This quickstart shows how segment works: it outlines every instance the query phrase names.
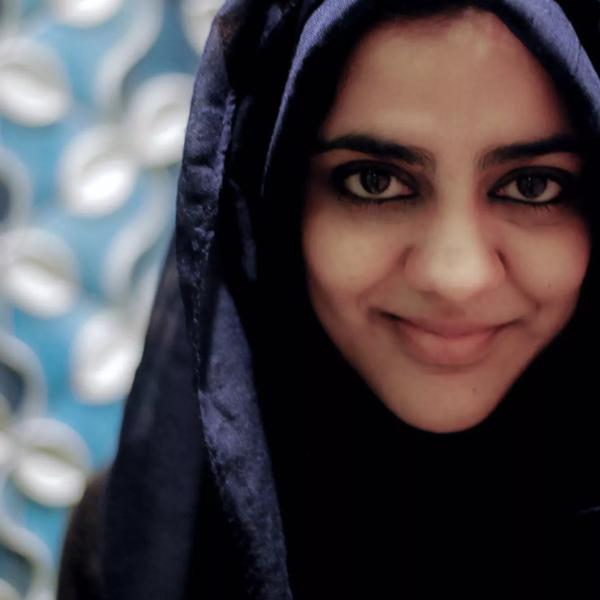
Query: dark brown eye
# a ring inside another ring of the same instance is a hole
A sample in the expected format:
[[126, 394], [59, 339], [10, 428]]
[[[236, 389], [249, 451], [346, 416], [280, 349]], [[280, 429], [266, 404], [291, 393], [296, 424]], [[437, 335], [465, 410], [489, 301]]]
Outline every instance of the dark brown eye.
[[335, 167], [332, 173], [332, 182], [336, 189], [353, 200], [376, 204], [394, 200], [405, 200], [416, 196], [414, 185], [406, 182], [410, 180], [408, 175], [404, 174], [396, 167], [371, 161], [353, 161]]
[[360, 182], [365, 191], [371, 194], [380, 194], [386, 191], [390, 184], [391, 178], [389, 174], [373, 169], [366, 169], [360, 172]]
[[510, 173], [502, 179], [490, 195], [495, 198], [512, 201], [537, 207], [562, 202], [573, 192], [576, 181], [576, 176], [568, 171], [552, 167], [534, 167]]
[[545, 192], [549, 182], [549, 177], [537, 175], [524, 175], [516, 179], [517, 189], [525, 198], [536, 198]]

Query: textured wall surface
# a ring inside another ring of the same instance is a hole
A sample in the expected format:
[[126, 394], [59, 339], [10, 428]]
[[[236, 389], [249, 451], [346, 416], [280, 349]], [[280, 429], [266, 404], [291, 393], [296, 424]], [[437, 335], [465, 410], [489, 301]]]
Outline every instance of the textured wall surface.
[[89, 473], [109, 463], [115, 449], [122, 407], [138, 362], [157, 278], [173, 226], [176, 177], [194, 74], [217, 0], [2, 0], [0, 18], [0, 600], [49, 600], [55, 596], [56, 570], [69, 508], [79, 499]]

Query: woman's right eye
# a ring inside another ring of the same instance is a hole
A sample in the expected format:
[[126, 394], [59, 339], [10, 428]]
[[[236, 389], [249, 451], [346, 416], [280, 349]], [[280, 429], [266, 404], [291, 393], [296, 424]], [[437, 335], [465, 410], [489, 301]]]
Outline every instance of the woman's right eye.
[[414, 198], [416, 194], [414, 188], [400, 177], [396, 169], [379, 163], [361, 161], [348, 163], [336, 167], [332, 173], [333, 183], [339, 192], [353, 199], [369, 203], [381, 203], [393, 200]]

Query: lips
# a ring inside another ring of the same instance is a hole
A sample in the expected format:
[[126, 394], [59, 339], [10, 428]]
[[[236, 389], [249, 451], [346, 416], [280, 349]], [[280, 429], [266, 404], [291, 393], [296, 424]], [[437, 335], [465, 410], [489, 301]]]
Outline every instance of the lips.
[[492, 344], [498, 333], [505, 328], [507, 324], [488, 326], [484, 326], [471, 323], [438, 323], [409, 320], [389, 315], [389, 323], [401, 340], [407, 353], [414, 359], [425, 364], [435, 366], [467, 366], [478, 363], [484, 359], [492, 348]]
[[440, 336], [446, 338], [455, 338], [487, 332], [502, 326], [493, 324], [480, 324], [469, 322], [429, 321], [414, 319], [402, 319], [394, 316], [394, 318], [406, 322], [415, 327]]

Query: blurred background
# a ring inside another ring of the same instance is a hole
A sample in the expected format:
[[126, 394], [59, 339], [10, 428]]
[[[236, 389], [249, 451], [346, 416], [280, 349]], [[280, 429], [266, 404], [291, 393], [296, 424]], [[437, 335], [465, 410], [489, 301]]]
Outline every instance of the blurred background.
[[173, 231], [176, 181], [194, 75], [209, 26], [221, 0], [0, 0], [0, 600], [49, 600], [55, 597], [57, 567], [70, 508], [79, 500], [89, 474], [109, 464], [116, 447], [123, 405], [139, 360], [158, 276]]

